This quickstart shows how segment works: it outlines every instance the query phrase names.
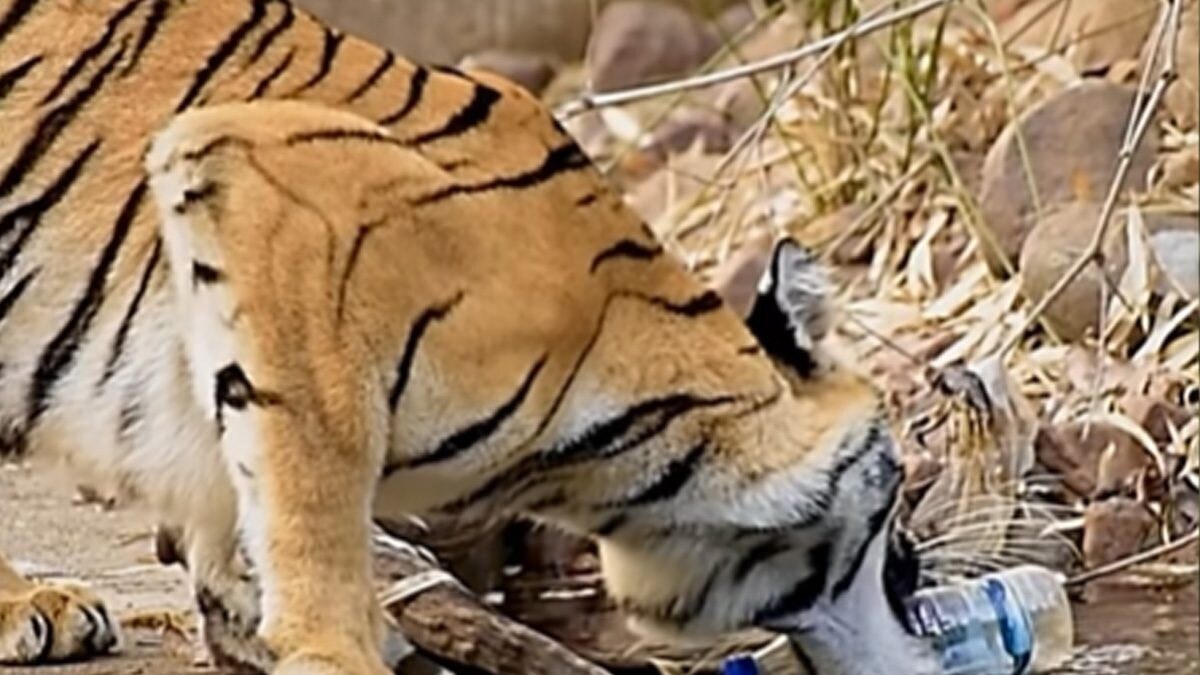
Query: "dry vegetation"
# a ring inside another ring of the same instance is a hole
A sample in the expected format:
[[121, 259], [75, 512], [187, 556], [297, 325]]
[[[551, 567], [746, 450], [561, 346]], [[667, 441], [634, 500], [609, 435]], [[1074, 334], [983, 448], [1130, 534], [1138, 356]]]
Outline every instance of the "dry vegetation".
[[[1033, 561], [1061, 568], [1082, 595], [1089, 580], [1129, 568], [1167, 587], [1195, 580], [1200, 500], [1200, 319], [1196, 270], [1200, 268], [1200, 138], [1196, 130], [1197, 2], [1076, 2], [1053, 0], [886, 2], [814, 0], [763, 6], [723, 36], [723, 46], [696, 70], [632, 90], [596, 93], [588, 84], [629, 78], [593, 61], [621, 24], [601, 16], [587, 62], [567, 68], [544, 94], [657, 233], [700, 275], [715, 280], [750, 278], [772, 236], [789, 233], [818, 250], [837, 269], [841, 346], [885, 388], [910, 469], [905, 518], [920, 538], [928, 581], [943, 581]], [[558, 567], [523, 574], [541, 591], [588, 588], [595, 564], [582, 546], [558, 552]], [[919, 18], [894, 19], [915, 6], [924, 10]], [[589, 625], [578, 629], [594, 638], [605, 632]], [[771, 69], [744, 65], [774, 58]], [[574, 607], [602, 607], [595, 598]]]

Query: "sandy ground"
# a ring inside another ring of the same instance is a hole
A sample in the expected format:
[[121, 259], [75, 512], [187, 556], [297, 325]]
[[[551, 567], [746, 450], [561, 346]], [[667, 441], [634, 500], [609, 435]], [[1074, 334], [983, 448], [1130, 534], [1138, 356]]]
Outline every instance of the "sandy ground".
[[[71, 578], [83, 580], [97, 590], [127, 627], [125, 649], [118, 655], [85, 663], [39, 668], [0, 667], [1, 675], [215, 675], [196, 658], [204, 653], [196, 647], [191, 601], [182, 570], [160, 566], [153, 554], [152, 521], [134, 510], [105, 511], [101, 506], [75, 502], [72, 487], [23, 467], [0, 466], [0, 546], [21, 570], [40, 578]], [[1171, 674], [1200, 672], [1200, 621], [1196, 583], [1158, 592], [1123, 584], [1104, 592], [1102, 599], [1075, 606], [1077, 641], [1083, 644], [1072, 664], [1062, 672], [1094, 675]], [[163, 617], [174, 617], [183, 630], [162, 630]], [[131, 621], [142, 627], [128, 628]]]
[[[76, 503], [71, 486], [24, 467], [0, 464], [0, 548], [22, 572], [46, 579], [69, 578], [84, 580], [108, 602], [111, 610], [125, 621], [159, 624], [168, 615], [192, 622], [190, 594], [182, 570], [161, 566], [154, 557], [151, 521], [142, 514], [129, 510], [104, 511], [99, 505]], [[136, 675], [166, 674], [197, 675], [214, 671], [193, 664], [197, 651], [187, 636], [174, 631], [164, 631], [157, 627], [129, 628], [125, 631], [126, 647], [121, 655], [85, 663], [33, 669], [0, 666], [3, 675]]]

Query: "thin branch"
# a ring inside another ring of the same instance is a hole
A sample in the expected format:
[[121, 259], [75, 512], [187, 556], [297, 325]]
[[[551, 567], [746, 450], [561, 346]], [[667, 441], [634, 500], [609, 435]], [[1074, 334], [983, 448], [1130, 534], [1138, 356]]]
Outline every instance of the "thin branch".
[[731, 68], [693, 77], [606, 93], [586, 94], [561, 106], [555, 113], [561, 119], [567, 119], [587, 111], [685, 91], [710, 87], [733, 80], [784, 67], [822, 52], [846, 40], [863, 36], [946, 5], [956, 4], [960, 0], [923, 0], [905, 8], [876, 18], [861, 21], [843, 31], [825, 37], [810, 44], [757, 61]]
[[1102, 250], [1121, 191], [1132, 165], [1134, 153], [1147, 131], [1167, 90], [1175, 77], [1175, 46], [1183, 0], [1164, 0], [1163, 12], [1152, 51], [1146, 66], [1148, 72], [1161, 56], [1162, 64], [1158, 78], [1148, 98], [1144, 99], [1139, 94], [1138, 101], [1146, 100], [1143, 105], [1134, 104], [1126, 129], [1125, 141], [1120, 149], [1117, 169], [1108, 189], [1099, 218], [1087, 247], [1066, 271], [1056, 284], [1040, 299], [1025, 318], [1021, 326], [1000, 350], [1000, 354], [1008, 354], [1019, 344], [1028, 330], [1089, 264], [1102, 264]]
[[1070, 578], [1065, 582], [1065, 586], [1074, 586], [1081, 585], [1102, 577], [1117, 573], [1135, 565], [1147, 562], [1182, 549], [1200, 540], [1200, 527], [1179, 539], [1082, 573]]

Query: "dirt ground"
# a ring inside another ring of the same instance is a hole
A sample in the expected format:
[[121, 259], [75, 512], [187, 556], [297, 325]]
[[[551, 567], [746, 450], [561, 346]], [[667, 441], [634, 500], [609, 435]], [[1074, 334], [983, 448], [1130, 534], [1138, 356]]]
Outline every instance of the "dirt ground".
[[190, 597], [182, 570], [161, 566], [154, 557], [151, 522], [143, 515], [127, 509], [107, 511], [96, 504], [76, 503], [72, 487], [26, 467], [0, 464], [0, 547], [22, 572], [45, 579], [69, 578], [82, 580], [97, 590], [123, 622], [130, 621], [151, 627], [126, 629], [123, 655], [91, 662], [36, 669], [0, 667], [0, 673], [10, 675], [197, 675], [216, 672], [193, 663], [197, 653], [188, 637], [176, 631], [162, 631], [161, 626], [167, 616], [190, 621]]
[[[74, 501], [72, 488], [25, 467], [0, 466], [0, 515], [5, 525], [0, 531], [0, 546], [22, 571], [41, 578], [73, 578], [83, 580], [97, 590], [127, 626], [123, 654], [86, 663], [34, 669], [0, 667], [1, 675], [215, 675], [198, 658], [204, 654], [196, 648], [190, 597], [182, 570], [161, 566], [153, 556], [152, 521], [129, 509], [108, 511], [95, 504]], [[1094, 601], [1075, 607], [1077, 641], [1084, 645], [1066, 672], [1094, 675], [1177, 674], [1200, 672], [1200, 618], [1197, 614], [1198, 598], [1195, 583], [1163, 591], [1123, 583], [1098, 589]], [[164, 617], [172, 616], [184, 631], [162, 629]], [[141, 627], [129, 629], [129, 621]]]

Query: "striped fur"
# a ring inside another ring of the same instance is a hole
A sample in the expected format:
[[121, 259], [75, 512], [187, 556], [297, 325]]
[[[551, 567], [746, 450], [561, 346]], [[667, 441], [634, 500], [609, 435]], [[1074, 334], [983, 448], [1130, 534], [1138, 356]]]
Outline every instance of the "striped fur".
[[[183, 535], [178, 547], [189, 565], [210, 644], [219, 657], [285, 673], [378, 673], [385, 631], [368, 582], [370, 513], [502, 508], [523, 511], [598, 538], [609, 590], [642, 630], [701, 635], [757, 625], [791, 632], [824, 672], [925, 672], [925, 663], [889, 606], [883, 586], [886, 542], [901, 472], [874, 393], [866, 383], [821, 359], [811, 260], [785, 243], [748, 329], [715, 293], [700, 286], [629, 212], [544, 109], [525, 92], [494, 76], [414, 64], [322, 25], [280, 0], [65, 0], [2, 0], [0, 9], [0, 235], [0, 453], [71, 465], [89, 481], [136, 497]], [[108, 650], [111, 642], [69, 632], [33, 605], [0, 573], [0, 659], [31, 661]], [[71, 607], [95, 607], [92, 596], [38, 586]], [[253, 564], [253, 575], [237, 554], [243, 544]]]

